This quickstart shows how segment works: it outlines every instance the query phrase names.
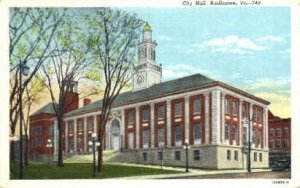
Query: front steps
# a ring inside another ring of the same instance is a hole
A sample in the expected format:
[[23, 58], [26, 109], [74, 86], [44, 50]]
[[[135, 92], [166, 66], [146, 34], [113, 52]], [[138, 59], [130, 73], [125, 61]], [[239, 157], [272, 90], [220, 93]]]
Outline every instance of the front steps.
[[[93, 154], [91, 153], [89, 154], [76, 154], [66, 159], [64, 159], [64, 163], [89, 163], [93, 162]], [[119, 156], [119, 151], [117, 150], [113, 151], [103, 151], [103, 161], [108, 161], [112, 158], [115, 158], [118, 154]], [[98, 157], [98, 152], [96, 152], [96, 161]]]

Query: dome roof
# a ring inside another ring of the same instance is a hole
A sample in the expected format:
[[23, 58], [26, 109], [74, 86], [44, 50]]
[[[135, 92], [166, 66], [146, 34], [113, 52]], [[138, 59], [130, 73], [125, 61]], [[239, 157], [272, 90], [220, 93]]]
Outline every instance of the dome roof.
[[147, 22], [144, 27], [144, 31], [151, 31], [152, 29], [150, 25], [147, 23], [149, 22]]

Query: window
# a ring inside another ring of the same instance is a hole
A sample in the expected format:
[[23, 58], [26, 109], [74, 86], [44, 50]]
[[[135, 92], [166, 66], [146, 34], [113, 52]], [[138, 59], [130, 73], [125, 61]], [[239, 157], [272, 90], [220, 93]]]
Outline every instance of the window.
[[281, 148], [281, 142], [282, 141], [278, 140], [276, 142], [276, 147], [277, 149]]
[[54, 128], [55, 127], [51, 126], [48, 128], [49, 134], [50, 136], [54, 135]]
[[249, 117], [249, 106], [247, 104], [243, 104], [242, 109], [242, 116], [245, 117]]
[[237, 161], [238, 161], [238, 151], [236, 149], [234, 152], [234, 160]]
[[193, 113], [196, 114], [200, 114], [201, 112], [201, 102], [200, 98], [198, 98], [194, 100], [193, 103]]
[[259, 161], [262, 162], [262, 153], [259, 153]]
[[274, 149], [274, 143], [272, 139], [269, 143], [269, 147], [270, 149]]
[[147, 130], [143, 130], [143, 148], [145, 148], [149, 147], [149, 129], [145, 129]]
[[143, 161], [147, 161], [147, 153], [145, 152], [143, 152]]
[[275, 129], [271, 128], [269, 134], [270, 137], [273, 137], [274, 135], [274, 130]]
[[158, 107], [158, 119], [164, 119], [165, 115], [165, 105], [162, 105]]
[[128, 112], [128, 124], [132, 124], [134, 123], [133, 120], [134, 122], [133, 118], [134, 120], [133, 115], [133, 111], [129, 111], [131, 112]]
[[248, 139], [247, 134], [247, 127], [243, 127], [243, 139], [244, 143], [248, 142], [247, 137]]
[[181, 128], [182, 130], [181, 125], [176, 125], [175, 128], [175, 139], [176, 143], [179, 143], [179, 145], [182, 141], [182, 132]]
[[68, 132], [69, 134], [73, 134], [74, 130], [74, 125], [73, 121], [71, 122], [69, 122], [68, 127]]
[[179, 151], [175, 151], [175, 160], [181, 160], [181, 152]]
[[149, 121], [149, 108], [145, 108], [144, 110], [143, 108], [143, 121]]
[[262, 112], [261, 108], [260, 110], [259, 108], [257, 111], [257, 121], [260, 122], [261, 122]]
[[176, 103], [175, 106], [175, 116], [182, 116], [182, 103], [180, 102], [178, 103]]
[[238, 101], [239, 100], [235, 99], [233, 101], [233, 113], [234, 115], [238, 115], [239, 107]]
[[128, 144], [129, 149], [133, 149], [134, 147], [134, 135], [131, 131], [128, 135], [129, 146]]
[[281, 130], [282, 129], [278, 128], [276, 130], [276, 135], [277, 137], [281, 137]]
[[238, 134], [236, 126], [234, 126], [236, 125], [232, 126], [233, 138], [233, 140], [237, 141], [237, 136]]
[[288, 128], [284, 128], [284, 136], [287, 137], [289, 136], [289, 132]]
[[227, 114], [231, 113], [230, 99], [228, 98], [226, 98], [225, 101], [225, 111]]
[[200, 160], [200, 150], [194, 150], [193, 152], [194, 156], [194, 160]]
[[165, 129], [163, 128], [159, 128], [158, 131], [158, 143], [161, 144], [161, 143], [165, 143]]
[[72, 138], [73, 139], [69, 139], [69, 151], [73, 152], [74, 150], [74, 139]]
[[194, 123], [194, 131], [193, 129], [194, 133], [194, 143], [200, 144], [202, 132], [202, 127], [200, 123], [196, 123], [195, 125]]
[[231, 160], [231, 151], [229, 150], [227, 150], [227, 160]]
[[161, 162], [162, 158], [162, 152], [158, 152], [157, 155], [158, 153], [157, 157], [159, 161], [160, 160]]
[[227, 139], [228, 141], [229, 137], [229, 125], [227, 124], [225, 124], [225, 139]]
[[259, 141], [260, 139], [260, 144], [262, 147], [263, 143], [263, 133], [264, 132], [260, 131], [260, 136]]
[[252, 133], [252, 143], [256, 143], [256, 135], [257, 137], [256, 132], [253, 128]]
[[78, 127], [78, 131], [83, 131], [83, 121], [81, 120], [79, 120], [77, 125]]
[[93, 131], [94, 127], [93, 123], [94, 125], [93, 121], [93, 117], [89, 118], [88, 119], [88, 129], [89, 131]]
[[284, 140], [283, 143], [283, 148], [288, 148], [289, 146], [289, 144], [288, 140]]
[[254, 161], [257, 162], [257, 152], [254, 152]]

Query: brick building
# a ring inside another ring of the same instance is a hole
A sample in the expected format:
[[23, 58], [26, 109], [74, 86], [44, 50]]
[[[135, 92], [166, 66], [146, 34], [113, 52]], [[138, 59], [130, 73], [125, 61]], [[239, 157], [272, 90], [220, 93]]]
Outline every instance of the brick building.
[[281, 164], [278, 163], [285, 163], [283, 164], [291, 163], [291, 118], [281, 118], [273, 115], [271, 111], [269, 111], [269, 137], [270, 161], [270, 167], [275, 167]]
[[[30, 142], [29, 140], [30, 148], [30, 157], [37, 160], [45, 158], [49, 153], [54, 155], [54, 148], [47, 148], [48, 140], [49, 138], [53, 143], [56, 142], [54, 132], [55, 134], [53, 123], [54, 125], [54, 120], [56, 116], [52, 103], [49, 103], [34, 113], [30, 117]], [[67, 94], [66, 98], [67, 98], [64, 111], [67, 113], [71, 111], [79, 108], [79, 96], [77, 92], [77, 83], [73, 82], [75, 83], [71, 83], [71, 91]]]
[[[163, 160], [165, 165], [176, 165], [181, 166], [185, 165], [185, 151], [183, 146], [187, 140], [190, 146], [189, 153], [189, 166], [220, 169], [229, 168], [246, 168], [247, 160], [244, 144], [247, 140], [247, 128], [242, 119], [252, 116], [252, 146], [251, 159], [253, 168], [264, 168], [269, 166], [268, 133], [268, 108], [269, 102], [241, 90], [219, 81], [211, 79], [201, 74], [197, 74], [165, 82], [161, 82], [162, 68], [156, 62], [155, 52], [156, 42], [152, 40], [152, 29], [147, 23], [144, 28], [143, 39], [138, 48], [138, 59], [139, 63], [134, 69], [135, 73], [133, 77], [133, 90], [122, 93], [114, 101], [110, 119], [106, 126], [105, 143], [104, 150], [117, 150], [121, 151], [118, 157], [118, 161], [129, 162], [159, 164], [162, 155], [160, 146], [164, 146]], [[83, 107], [71, 111], [65, 114], [64, 141], [64, 154], [77, 154], [91, 152], [88, 143], [92, 133], [97, 129], [102, 100], [91, 103], [87, 98]], [[54, 141], [57, 135], [57, 121], [52, 117]], [[54, 142], [54, 154], [57, 154], [57, 143]]]

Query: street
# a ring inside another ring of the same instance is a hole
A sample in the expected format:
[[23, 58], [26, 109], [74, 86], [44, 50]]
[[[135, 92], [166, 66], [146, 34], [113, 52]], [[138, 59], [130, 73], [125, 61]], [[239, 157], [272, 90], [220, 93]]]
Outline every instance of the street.
[[250, 179], [254, 178], [261, 179], [286, 179], [291, 178], [291, 171], [280, 171], [278, 172], [255, 172], [248, 174], [250, 173], [232, 173], [218, 174], [202, 175], [192, 176], [176, 177], [162, 178], [165, 179]]

